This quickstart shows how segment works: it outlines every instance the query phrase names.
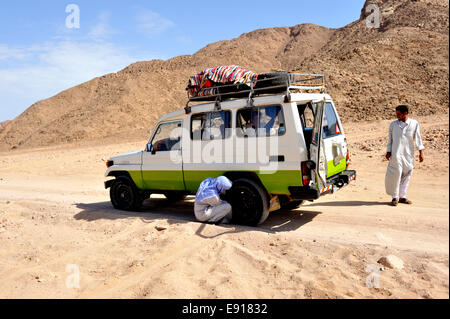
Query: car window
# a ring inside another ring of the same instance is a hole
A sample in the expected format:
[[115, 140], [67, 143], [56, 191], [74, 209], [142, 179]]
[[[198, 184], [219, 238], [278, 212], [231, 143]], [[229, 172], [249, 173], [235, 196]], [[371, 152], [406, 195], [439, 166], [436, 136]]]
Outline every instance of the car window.
[[312, 129], [314, 125], [314, 114], [311, 108], [310, 107], [306, 107], [306, 108], [303, 115], [304, 121], [305, 129]]
[[201, 114], [196, 114], [192, 115], [191, 120], [191, 138], [194, 140], [211, 140], [224, 139], [229, 136], [230, 132], [231, 124], [231, 111], [223, 111], [221, 112], [213, 112]]
[[181, 122], [173, 122], [171, 123], [166, 123], [160, 124], [155, 134], [151, 143], [155, 152], [159, 152], [175, 150], [180, 150], [181, 148], [180, 142], [181, 136]]
[[205, 128], [207, 116], [206, 114], [196, 114], [191, 116], [191, 139], [196, 140], [201, 140], [202, 134]]
[[[320, 120], [318, 115], [315, 119], [313, 127], [312, 136], [312, 144], [318, 146], [319, 139], [320, 125]], [[316, 112], [318, 112], [317, 107], [315, 109]]]
[[323, 125], [322, 136], [324, 139], [336, 136], [341, 134], [341, 130], [337, 121], [337, 118], [333, 107], [331, 103], [326, 103], [324, 113]]
[[284, 115], [281, 106], [276, 105], [274, 106], [258, 107], [242, 109], [237, 112], [237, 120], [236, 124], [237, 128], [237, 135], [241, 137], [270, 136], [284, 135], [285, 131], [285, 124]]
[[303, 130], [312, 130], [314, 125], [314, 117], [315, 117], [312, 104], [308, 103], [309, 104], [298, 105], [298, 109], [302, 126]]

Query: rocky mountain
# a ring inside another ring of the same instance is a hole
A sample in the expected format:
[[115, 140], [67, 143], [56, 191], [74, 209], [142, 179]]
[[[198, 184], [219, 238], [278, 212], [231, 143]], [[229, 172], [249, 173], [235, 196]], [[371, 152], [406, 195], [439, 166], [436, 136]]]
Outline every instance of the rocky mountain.
[[449, 93], [449, 30], [448, 1], [430, 0], [402, 1], [370, 0], [365, 4], [376, 3], [380, 8], [381, 18], [380, 29], [368, 29], [365, 20], [367, 16], [365, 9], [362, 10], [361, 19], [335, 32], [327, 44], [315, 54], [307, 58], [295, 67], [295, 70], [306, 70], [314, 72], [327, 74], [329, 92], [336, 100], [344, 118], [354, 120], [388, 119], [393, 116], [393, 108], [399, 104], [410, 105], [412, 116], [443, 113], [448, 113]]
[[[413, 113], [422, 115], [448, 111], [449, 3], [445, 0], [418, 0], [414, 1], [372, 0], [366, 2], [359, 20], [339, 29], [330, 29], [310, 24], [303, 24], [292, 27], [263, 29], [244, 34], [235, 39], [213, 43], [191, 55], [180, 56], [166, 61], [156, 60], [135, 63], [119, 72], [99, 77], [63, 92], [49, 99], [35, 103], [0, 132], [0, 150], [8, 150], [12, 148], [35, 147], [84, 140], [102, 139], [109, 136], [146, 138], [160, 116], [168, 112], [184, 107], [186, 100], [186, 86], [188, 77], [207, 67], [231, 64], [239, 65], [259, 73], [284, 70], [308, 73], [325, 73], [328, 90], [334, 98], [343, 121], [367, 121], [390, 118], [394, 114], [392, 109], [398, 102], [410, 105]], [[381, 18], [380, 29], [368, 28], [366, 24], [366, 5], [374, 3], [380, 7]]]
[[4, 122], [0, 122], [0, 132], [5, 128], [10, 121], [2, 121]]

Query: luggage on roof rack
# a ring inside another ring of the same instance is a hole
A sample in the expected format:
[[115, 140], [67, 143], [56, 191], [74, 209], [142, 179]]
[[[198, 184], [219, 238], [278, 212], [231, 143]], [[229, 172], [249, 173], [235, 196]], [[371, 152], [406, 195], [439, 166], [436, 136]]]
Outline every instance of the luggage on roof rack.
[[[211, 69], [206, 69], [201, 73], [191, 78], [187, 89], [189, 102], [214, 101], [223, 101], [229, 99], [235, 99], [255, 96], [265, 94], [274, 94], [293, 91], [304, 92], [318, 91], [321, 93], [326, 93], [323, 75], [293, 73], [285, 72], [280, 72], [260, 74], [259, 75], [247, 70], [234, 66], [230, 66]], [[246, 78], [242, 80], [239, 75], [243, 73], [247, 74]], [[219, 79], [222, 74], [221, 82], [213, 81]], [[230, 83], [233, 79], [237, 83]], [[228, 73], [223, 71], [228, 69]], [[230, 72], [230, 68], [233, 68]]]
[[189, 83], [187, 88], [188, 96], [198, 98], [198, 100], [211, 100], [207, 97], [219, 94], [234, 93], [244, 90], [249, 90], [251, 83], [257, 82], [258, 74], [235, 65], [228, 65], [205, 69], [201, 72], [189, 78]]

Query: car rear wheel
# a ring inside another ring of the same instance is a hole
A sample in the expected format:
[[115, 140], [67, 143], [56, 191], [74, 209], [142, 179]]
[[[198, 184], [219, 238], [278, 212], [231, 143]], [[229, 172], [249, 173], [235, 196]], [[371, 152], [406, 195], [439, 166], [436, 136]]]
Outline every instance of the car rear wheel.
[[234, 181], [231, 189], [231, 193], [229, 197], [231, 202], [232, 210], [233, 223], [242, 225], [255, 226], [262, 223], [267, 219], [269, 212], [269, 203], [268, 196], [263, 187], [251, 180], [247, 179], [239, 179]]
[[141, 206], [144, 199], [140, 192], [129, 178], [125, 177], [120, 177], [115, 180], [112, 185], [110, 189], [110, 196], [112, 204], [114, 208], [122, 210], [131, 211], [139, 210]]

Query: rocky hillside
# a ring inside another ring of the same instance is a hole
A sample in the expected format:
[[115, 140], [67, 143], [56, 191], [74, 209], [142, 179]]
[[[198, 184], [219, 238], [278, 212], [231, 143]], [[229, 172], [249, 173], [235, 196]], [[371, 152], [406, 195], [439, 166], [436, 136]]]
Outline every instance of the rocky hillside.
[[329, 91], [338, 103], [342, 116], [347, 119], [359, 120], [386, 119], [393, 116], [393, 107], [399, 104], [407, 104], [411, 107], [412, 115], [416, 114], [425, 115], [443, 112], [448, 113], [449, 93], [449, 30], [448, 1], [428, 0], [418, 1], [377, 1], [371, 0], [366, 3], [377, 3], [381, 9], [381, 25], [379, 29], [368, 29], [365, 20], [366, 14], [363, 8], [361, 19], [335, 32], [324, 48], [297, 65], [295, 69], [327, 74]]
[[4, 122], [0, 122], [0, 132], [5, 128], [10, 121], [2, 121]]
[[382, 20], [380, 29], [366, 28], [364, 7], [360, 20], [337, 30], [333, 30], [310, 24], [281, 28], [264, 29], [244, 34], [235, 39], [211, 44], [192, 55], [176, 57], [167, 61], [157, 60], [135, 63], [119, 72], [97, 78], [33, 105], [0, 132], [0, 150], [57, 144], [80, 140], [101, 139], [110, 135], [121, 137], [135, 136], [144, 139], [162, 114], [184, 107], [186, 100], [185, 88], [188, 77], [207, 67], [230, 64], [235, 64], [251, 69], [256, 72], [266, 72], [282, 70], [321, 73], [326, 75], [329, 91], [333, 96], [344, 121], [355, 120], [365, 121], [392, 117], [392, 107], [400, 102], [410, 104], [414, 113], [427, 114], [448, 111], [448, 25], [448, 0], [389, 1], [372, 1], [380, 5], [382, 12]]

